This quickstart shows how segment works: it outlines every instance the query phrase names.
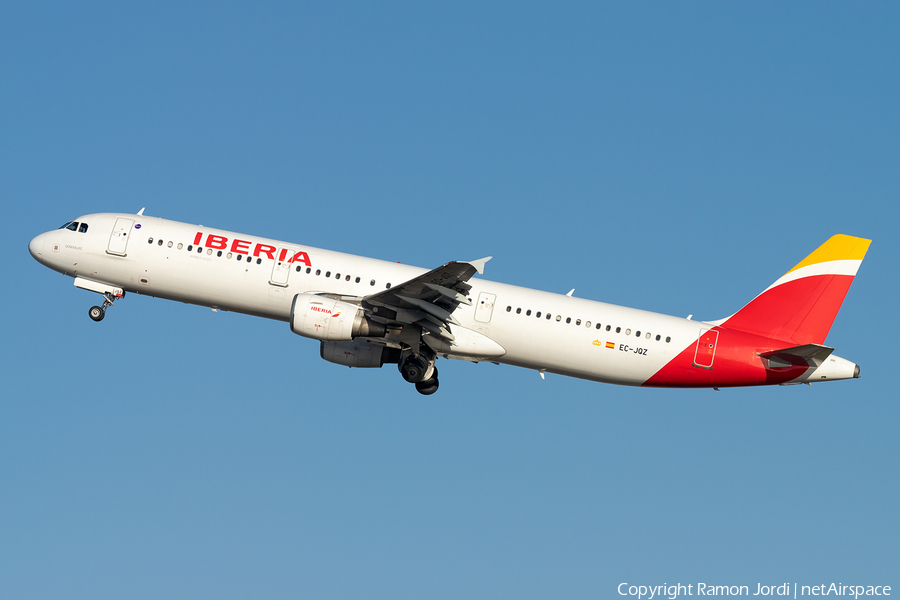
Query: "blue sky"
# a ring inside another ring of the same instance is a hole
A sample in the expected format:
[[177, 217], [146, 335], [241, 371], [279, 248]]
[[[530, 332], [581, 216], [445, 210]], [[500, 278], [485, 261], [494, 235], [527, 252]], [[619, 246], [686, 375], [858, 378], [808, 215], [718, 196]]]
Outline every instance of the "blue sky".
[[[898, 7], [889, 3], [252, 3], [33, 3], [0, 6], [0, 195], [9, 218], [1, 243], [8, 263], [0, 368], [0, 596], [20, 598], [607, 598], [621, 582], [749, 585], [788, 582], [900, 586], [896, 361], [900, 129]], [[441, 392], [423, 399], [392, 368], [351, 371], [320, 360], [317, 343], [292, 335], [285, 324], [131, 295], [96, 325], [85, 314], [97, 298], [35, 262], [26, 251], [29, 238], [84, 213], [139, 211], [152, 215], [429, 267], [493, 254], [486, 278], [699, 319], [718, 319], [733, 312], [836, 232], [875, 240], [826, 342], [863, 368], [860, 380], [821, 385], [729, 390], [643, 390], [603, 385], [500, 366], [441, 361]]]

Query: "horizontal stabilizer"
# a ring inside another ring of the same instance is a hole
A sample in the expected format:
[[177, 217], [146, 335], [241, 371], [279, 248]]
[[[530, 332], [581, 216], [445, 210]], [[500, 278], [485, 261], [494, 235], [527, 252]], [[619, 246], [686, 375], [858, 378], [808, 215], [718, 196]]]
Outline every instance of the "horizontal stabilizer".
[[[834, 349], [826, 346], [815, 344], [807, 344], [799, 346], [760, 353], [758, 353], [759, 356], [770, 361], [771, 366], [777, 366], [800, 365], [804, 364], [817, 367], [821, 365], [832, 353]], [[772, 360], [776, 361], [773, 365]]]

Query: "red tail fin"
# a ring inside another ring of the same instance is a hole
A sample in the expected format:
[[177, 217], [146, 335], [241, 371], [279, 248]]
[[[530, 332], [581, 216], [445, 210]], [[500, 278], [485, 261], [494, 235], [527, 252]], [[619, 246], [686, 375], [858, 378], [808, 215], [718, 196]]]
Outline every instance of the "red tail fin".
[[822, 344], [827, 335], [872, 240], [844, 235], [835, 235], [739, 311], [721, 323], [721, 326], [791, 342], [798, 344]]

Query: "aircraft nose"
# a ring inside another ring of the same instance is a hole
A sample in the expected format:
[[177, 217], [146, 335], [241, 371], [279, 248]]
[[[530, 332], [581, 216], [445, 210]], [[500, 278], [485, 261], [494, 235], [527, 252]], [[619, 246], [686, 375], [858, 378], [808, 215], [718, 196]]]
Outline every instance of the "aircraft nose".
[[33, 238], [29, 243], [29, 252], [36, 260], [40, 260], [44, 249], [46, 234], [41, 234]]

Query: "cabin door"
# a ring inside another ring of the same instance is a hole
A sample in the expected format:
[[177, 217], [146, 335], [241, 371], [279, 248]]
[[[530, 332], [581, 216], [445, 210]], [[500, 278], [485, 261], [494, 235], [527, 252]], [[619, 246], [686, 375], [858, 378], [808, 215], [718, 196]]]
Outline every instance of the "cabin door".
[[702, 330], [698, 339], [695, 351], [695, 355], [693, 363], [694, 366], [712, 370], [718, 335], [718, 330], [710, 330]]
[[130, 236], [134, 223], [134, 219], [122, 218], [118, 218], [112, 231], [108, 246], [107, 252], [110, 254], [125, 256], [128, 239]]
[[289, 262], [294, 255], [294, 251], [286, 248], [280, 248], [276, 255], [270, 280], [270, 284], [275, 286], [288, 287], [288, 281], [291, 269], [293, 263]]
[[491, 318], [494, 305], [497, 295], [485, 292], [481, 292], [479, 296], [475, 311], [475, 320], [484, 323], [489, 323]]

